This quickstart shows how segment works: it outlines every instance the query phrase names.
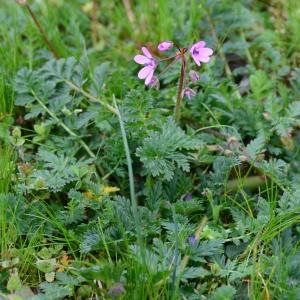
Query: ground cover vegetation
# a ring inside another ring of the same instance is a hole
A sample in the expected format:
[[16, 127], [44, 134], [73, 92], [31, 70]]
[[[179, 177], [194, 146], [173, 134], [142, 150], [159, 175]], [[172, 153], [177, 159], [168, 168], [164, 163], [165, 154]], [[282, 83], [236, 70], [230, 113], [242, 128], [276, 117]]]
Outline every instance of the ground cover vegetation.
[[0, 298], [20, 300], [93, 299], [300, 299], [300, 146], [300, 34], [300, 2], [292, 0], [218, 0], [156, 1], [18, 0], [2, 0], [0, 4], [0, 193]]

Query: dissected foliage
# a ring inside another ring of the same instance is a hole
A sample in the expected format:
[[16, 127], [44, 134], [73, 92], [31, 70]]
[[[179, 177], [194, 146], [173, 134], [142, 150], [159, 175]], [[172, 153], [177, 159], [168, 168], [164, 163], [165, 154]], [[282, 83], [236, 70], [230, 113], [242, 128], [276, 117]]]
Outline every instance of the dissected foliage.
[[[101, 35], [96, 43], [90, 36], [90, 3], [61, 1], [50, 4], [37, 3], [32, 6], [62, 57], [56, 60], [46, 48], [43, 39], [33, 32], [20, 10], [15, 21], [6, 9], [0, 11], [0, 21], [11, 25], [7, 34], [0, 31], [4, 49], [10, 49], [11, 36], [21, 36], [15, 51], [23, 55], [13, 69], [9, 69], [4, 52], [0, 52], [0, 99], [13, 99], [15, 106], [14, 118], [0, 111], [0, 223], [1, 247], [0, 270], [0, 294], [29, 299], [194, 299], [296, 299], [299, 294], [299, 213], [300, 75], [296, 23], [297, 15], [291, 14], [291, 7], [287, 3], [266, 4], [252, 1], [207, 1], [199, 4], [192, 0], [189, 6], [183, 1], [138, 1], [132, 3], [135, 19], [127, 21], [122, 1], [103, 1], [96, 28]], [[160, 90], [143, 88], [135, 78], [136, 66], [130, 61], [137, 50], [134, 41], [149, 42], [172, 37], [179, 44], [188, 44], [199, 38], [200, 34], [215, 51], [210, 65], [201, 65], [200, 80], [194, 84], [197, 94], [191, 101], [183, 100], [180, 124], [173, 119], [179, 64], [170, 65], [169, 73], [162, 73]], [[128, 155], [124, 148], [124, 133], [127, 139], [133, 171], [133, 179], [128, 175]], [[286, 22], [277, 20], [282, 11], [295, 17]], [[114, 99], [126, 131], [121, 132]], [[138, 205], [133, 207], [132, 185]], [[13, 31], [14, 21], [23, 24]], [[282, 36], [286, 29], [291, 31], [290, 37]], [[48, 25], [46, 16], [55, 18]], [[2, 79], [6, 88], [1, 95]]]

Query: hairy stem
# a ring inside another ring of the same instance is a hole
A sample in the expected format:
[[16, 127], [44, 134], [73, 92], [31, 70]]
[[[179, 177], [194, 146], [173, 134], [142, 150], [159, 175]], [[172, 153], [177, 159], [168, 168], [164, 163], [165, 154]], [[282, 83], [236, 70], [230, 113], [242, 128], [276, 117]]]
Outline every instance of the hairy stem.
[[178, 58], [180, 56], [177, 54], [174, 55], [166, 58], [161, 58], [156, 62], [158, 63], [162, 62], [167, 61]]
[[75, 84], [68, 80], [64, 80], [71, 88], [82, 94], [86, 97], [94, 102], [95, 102], [99, 103], [105, 107], [109, 110], [116, 115], [117, 115], [117, 111], [114, 107], [103, 101], [98, 98], [95, 97], [85, 91], [79, 87], [75, 85]]
[[59, 55], [56, 50], [52, 44], [48, 39], [46, 35], [45, 31], [36, 17], [34, 13], [31, 9], [29, 5], [27, 3], [26, 7], [32, 19], [39, 31], [43, 38], [49, 49], [52, 53], [55, 58], [59, 58]]
[[[40, 105], [56, 122], [71, 136], [77, 139], [83, 148], [84, 148], [91, 158], [95, 159], [97, 157], [96, 156], [85, 142], [73, 131], [56, 116], [55, 113], [50, 110], [41, 100], [32, 89], [31, 92], [32, 93], [34, 97]], [[96, 164], [97, 167], [99, 171], [103, 176], [104, 172], [104, 171], [99, 164]]]
[[175, 121], [178, 122], [179, 122], [180, 118], [180, 112], [181, 102], [183, 95], [182, 96], [184, 82], [185, 76], [185, 69], [186, 63], [184, 54], [182, 54], [181, 59], [182, 60], [180, 76], [178, 87], [177, 97], [175, 111]]

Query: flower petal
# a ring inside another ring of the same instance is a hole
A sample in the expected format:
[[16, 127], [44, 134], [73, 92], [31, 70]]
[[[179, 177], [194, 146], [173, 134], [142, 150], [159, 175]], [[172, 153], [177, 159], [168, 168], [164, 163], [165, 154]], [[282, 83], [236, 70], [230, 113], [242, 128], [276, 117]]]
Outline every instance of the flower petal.
[[154, 73], [154, 69], [151, 69], [150, 73], [148, 74], [145, 81], [145, 85], [149, 85], [149, 83], [150, 83]]
[[134, 57], [134, 61], [139, 64], [145, 64], [150, 62], [150, 59], [147, 57], [143, 55], [137, 55]]
[[192, 54], [192, 57], [196, 64], [199, 66], [201, 65], [199, 60], [197, 56], [193, 56]]
[[210, 57], [208, 56], [202, 55], [198, 55], [197, 58], [199, 61], [199, 62], [203, 62], [206, 63], [210, 61]]
[[194, 47], [201, 48], [205, 47], [206, 43], [205, 41], [200, 41], [196, 43], [192, 46]]
[[153, 58], [151, 54], [147, 48], [146, 47], [142, 47], [141, 49], [145, 56], [149, 58]]
[[209, 48], [203, 48], [199, 50], [199, 54], [202, 55], [209, 56], [213, 54], [213, 50]]
[[143, 79], [145, 79], [150, 73], [152, 71], [154, 72], [153, 68], [149, 66], [145, 66], [147, 67], [144, 67], [140, 70], [138, 74], [138, 78]]

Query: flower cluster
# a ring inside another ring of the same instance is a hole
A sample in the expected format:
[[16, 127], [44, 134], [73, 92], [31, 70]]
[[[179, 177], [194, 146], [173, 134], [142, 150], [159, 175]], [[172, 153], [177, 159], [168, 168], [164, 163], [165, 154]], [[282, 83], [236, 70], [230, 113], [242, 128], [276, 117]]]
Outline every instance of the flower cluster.
[[[138, 72], [138, 78], [145, 80], [145, 85], [158, 88], [159, 86], [159, 80], [154, 74], [157, 67], [161, 62], [181, 60], [183, 65], [183, 74], [181, 74], [182, 80], [185, 81], [186, 76], [186, 59], [185, 55], [189, 52], [192, 59], [199, 67], [203, 63], [208, 63], [213, 53], [212, 49], [205, 47], [206, 43], [203, 41], [199, 41], [190, 47], [189, 49], [176, 47], [178, 51], [177, 50], [176, 54], [163, 59], [155, 58], [145, 46], [141, 48], [143, 55], [136, 55], [133, 60], [144, 67]], [[189, 100], [196, 95], [195, 91], [189, 87], [184, 87], [184, 82], [183, 82], [182, 86], [182, 90], [180, 92], [181, 97], [185, 97]], [[174, 43], [171, 41], [163, 41], [157, 46], [158, 51], [162, 52], [166, 52], [170, 50], [174, 47]], [[189, 78], [192, 83], [197, 82], [200, 78], [199, 73], [192, 69], [189, 73]]]

